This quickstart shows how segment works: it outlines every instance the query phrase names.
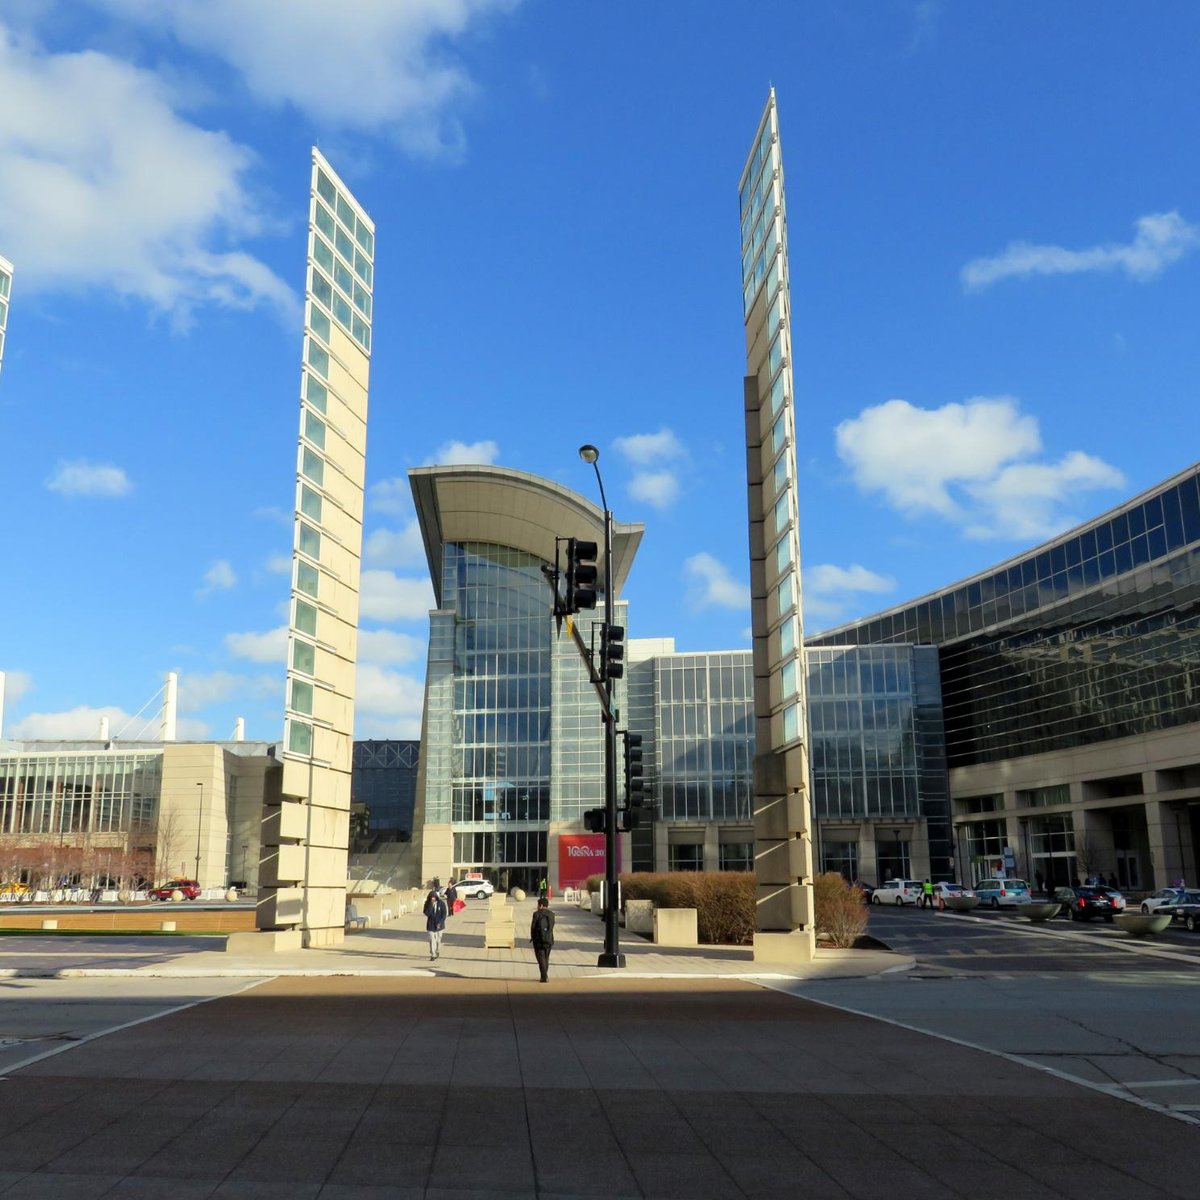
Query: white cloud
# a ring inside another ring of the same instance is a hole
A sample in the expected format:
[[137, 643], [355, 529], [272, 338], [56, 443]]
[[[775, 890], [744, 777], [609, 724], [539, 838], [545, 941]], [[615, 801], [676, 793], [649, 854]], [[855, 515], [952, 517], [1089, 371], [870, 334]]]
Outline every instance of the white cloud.
[[684, 573], [689, 582], [688, 595], [689, 602], [693, 608], [716, 607], [738, 609], [748, 609], [750, 605], [750, 592], [749, 585], [734, 580], [726, 567], [710, 554], [702, 552], [687, 559], [684, 564]]
[[673, 472], [666, 471], [646, 472], [635, 475], [629, 484], [629, 491], [633, 498], [648, 503], [657, 508], [662, 509], [669, 507], [678, 497], [680, 489], [679, 480]]
[[[8, 737], [19, 740], [94, 740], [99, 737], [101, 718], [108, 717], [110, 726], [110, 735], [114, 736], [130, 722], [131, 716], [116, 706], [94, 707], [81, 705], [66, 711], [33, 713], [14, 723], [7, 733]], [[152, 731], [147, 730], [146, 736], [156, 739], [158, 735], [158, 715], [154, 714], [151, 719]], [[133, 740], [143, 731], [140, 727], [127, 731]]]
[[32, 676], [22, 671], [9, 670], [4, 672], [4, 699], [6, 704], [13, 704], [28, 692], [33, 686]]
[[1084, 516], [1068, 507], [1076, 503], [1080, 494], [1090, 490], [1122, 488], [1126, 482], [1122, 472], [1099, 459], [1079, 451], [1072, 451], [1055, 464], [1027, 463], [1010, 465], [989, 480], [971, 486], [970, 491], [983, 505], [983, 515], [979, 521], [968, 526], [965, 532], [975, 538], [1003, 537], [1028, 540], [1047, 537], [1079, 522]]
[[499, 446], [494, 440], [482, 440], [472, 443], [466, 443], [456, 440], [452, 440], [443, 444], [430, 458], [426, 459], [423, 465], [429, 466], [438, 465], [493, 465], [499, 454]]
[[425, 618], [434, 605], [433, 588], [427, 579], [401, 578], [389, 571], [373, 569], [362, 571], [360, 587], [360, 610], [362, 618], [379, 621], [414, 620]]
[[324, 126], [375, 133], [386, 128], [409, 152], [430, 157], [461, 154], [465, 138], [453, 110], [475, 94], [475, 86], [464, 67], [451, 57], [450, 42], [494, 13], [506, 13], [517, 6], [514, 0], [357, 0], [349, 11], [320, 0], [287, 0], [285, 17], [279, 3], [268, 0], [96, 0], [112, 12], [169, 32], [184, 44], [222, 58], [241, 74], [250, 93], [268, 104], [294, 107]]
[[355, 736], [359, 738], [370, 737], [419, 737], [424, 688], [421, 680], [369, 664], [360, 663], [357, 668], [355, 714]]
[[203, 575], [203, 586], [197, 592], [197, 596], [205, 596], [219, 590], [229, 590], [237, 585], [237, 576], [228, 560], [216, 560]]
[[128, 494], [133, 488], [123, 468], [107, 464], [91, 463], [83, 459], [70, 462], [61, 461], [57, 464], [54, 473], [45, 483], [46, 488], [66, 496], [119, 496]]
[[818, 618], [827, 620], [845, 615], [861, 594], [878, 595], [889, 593], [896, 588], [895, 580], [872, 571], [858, 564], [843, 567], [832, 564], [817, 564], [803, 569], [802, 584], [805, 619]]
[[260, 663], [285, 663], [287, 658], [288, 627], [284, 625], [265, 632], [230, 633], [225, 636], [224, 642], [230, 653], [237, 658]]
[[1073, 450], [1056, 464], [1032, 461], [1043, 448], [1037, 418], [1022, 414], [1012, 397], [976, 397], [962, 404], [952, 403], [935, 410], [921, 409], [899, 399], [866, 409], [856, 418], [842, 422], [835, 432], [838, 453], [860, 490], [880, 493], [891, 506], [910, 518], [934, 514], [954, 523], [971, 537], [1047, 537], [1072, 523], [1063, 505], [1086, 490], [1119, 486], [1120, 472], [1097, 459]]
[[267, 571], [272, 574], [288, 575], [292, 572], [293, 558], [290, 554], [277, 554], [269, 557], [264, 565]]
[[388, 630], [360, 630], [358, 636], [358, 660], [360, 664], [371, 663], [383, 665], [391, 665], [413, 661], [424, 656], [427, 646], [426, 639]]
[[1136, 220], [1134, 239], [1126, 244], [1108, 243], [1080, 250], [1072, 250], [1058, 246], [1013, 242], [998, 256], [975, 259], [962, 267], [961, 276], [965, 288], [978, 290], [1005, 278], [1120, 270], [1138, 282], [1150, 281], [1200, 243], [1200, 227], [1187, 223], [1177, 211], [1145, 215]]
[[247, 701], [280, 695], [283, 689], [282, 677], [264, 675], [248, 676], [220, 671], [209, 674], [181, 674], [179, 686], [179, 707], [182, 712], [193, 712], [202, 710], [213, 704], [239, 697]]
[[419, 523], [415, 518], [400, 530], [379, 529], [372, 532], [365, 540], [363, 553], [364, 561], [374, 566], [385, 567], [409, 566], [423, 563], [425, 559], [425, 549]]
[[195, 308], [203, 303], [243, 309], [265, 304], [298, 321], [299, 303], [291, 290], [261, 262], [228, 243], [263, 231], [265, 221], [242, 181], [253, 160], [251, 152], [222, 133], [205, 130], [178, 116], [165, 79], [99, 52], [49, 53], [0, 24], [0, 92], [6, 97], [0, 116], [0, 244], [19, 248], [22, 291], [89, 291], [141, 300], [186, 327]]
[[631, 462], [640, 466], [650, 466], [683, 457], [685, 453], [684, 446], [670, 429], [665, 427], [656, 433], [632, 435], [614, 439], [614, 447]]
[[367, 490], [367, 505], [372, 510], [395, 515], [403, 515], [413, 512], [413, 503], [409, 480], [404, 475], [380, 481], [371, 485]]

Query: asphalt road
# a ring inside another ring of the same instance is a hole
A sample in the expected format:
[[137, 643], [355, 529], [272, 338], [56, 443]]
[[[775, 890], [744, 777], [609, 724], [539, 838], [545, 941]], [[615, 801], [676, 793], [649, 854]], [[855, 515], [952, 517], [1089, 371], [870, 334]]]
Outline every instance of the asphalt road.
[[870, 1016], [1028, 1065], [1117, 1098], [1200, 1124], [1200, 937], [1182, 931], [1167, 938], [1138, 942], [1103, 922], [1032, 924], [1004, 914], [969, 917], [908, 909], [872, 908], [869, 932], [888, 946], [916, 958], [916, 970], [871, 980], [780, 983], [780, 989], [846, 1011]]

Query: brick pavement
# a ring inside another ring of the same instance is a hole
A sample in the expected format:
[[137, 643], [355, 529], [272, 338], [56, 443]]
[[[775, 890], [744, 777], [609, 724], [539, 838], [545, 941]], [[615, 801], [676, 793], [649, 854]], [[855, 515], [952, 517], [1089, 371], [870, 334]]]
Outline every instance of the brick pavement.
[[559, 978], [549, 983], [481, 979], [360, 976], [283, 978], [121, 1031], [15, 1072], [0, 1084], [0, 1195], [6, 1200], [277, 1198], [284, 1200], [503, 1200], [508, 1197], [860, 1197], [903, 1196], [908, 1200], [1193, 1197], [1200, 1155], [1196, 1128], [981, 1053], [728, 978], [643, 979], [610, 975], [602, 979]]

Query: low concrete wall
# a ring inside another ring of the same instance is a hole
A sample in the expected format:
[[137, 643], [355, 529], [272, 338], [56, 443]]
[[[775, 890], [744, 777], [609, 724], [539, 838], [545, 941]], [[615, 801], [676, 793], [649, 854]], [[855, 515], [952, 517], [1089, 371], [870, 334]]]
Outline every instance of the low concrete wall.
[[697, 910], [693, 908], [684, 909], [655, 909], [653, 915], [653, 940], [657, 945], [679, 947], [694, 947], [698, 945], [698, 927]]
[[510, 916], [508, 921], [498, 920], [489, 920], [485, 923], [484, 936], [484, 949], [499, 948], [515, 949], [515, 926]]
[[650, 900], [627, 900], [625, 904], [625, 926], [629, 932], [643, 934], [654, 934], [654, 902]]
[[395, 906], [391, 896], [387, 896], [380, 894], [355, 894], [347, 893], [347, 904], [353, 906], [359, 916], [368, 918], [368, 927], [378, 927], [384, 923], [383, 910], [387, 908], [394, 913]]
[[227, 953], [238, 954], [256, 954], [278, 952], [288, 952], [302, 949], [302, 932], [298, 929], [245, 933], [233, 933], [227, 938], [225, 949]]

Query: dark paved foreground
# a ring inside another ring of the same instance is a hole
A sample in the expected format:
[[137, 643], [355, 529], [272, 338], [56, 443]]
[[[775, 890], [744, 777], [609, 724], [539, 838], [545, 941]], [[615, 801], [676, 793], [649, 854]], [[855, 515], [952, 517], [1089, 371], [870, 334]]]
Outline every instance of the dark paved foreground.
[[1193, 1197], [1200, 1163], [1200, 1131], [1195, 1127], [979, 1052], [733, 980], [565, 980], [550, 983], [343, 977], [281, 979], [124, 1030], [16, 1071], [0, 1083], [0, 1194], [6, 1199], [277, 1197], [281, 1200], [373, 1200], [581, 1196], [938, 1198]]

